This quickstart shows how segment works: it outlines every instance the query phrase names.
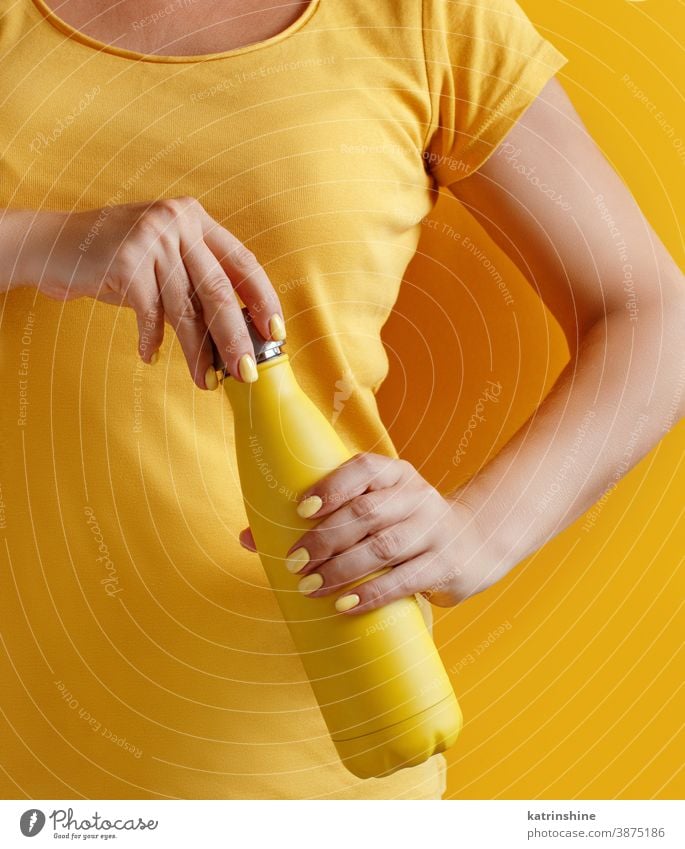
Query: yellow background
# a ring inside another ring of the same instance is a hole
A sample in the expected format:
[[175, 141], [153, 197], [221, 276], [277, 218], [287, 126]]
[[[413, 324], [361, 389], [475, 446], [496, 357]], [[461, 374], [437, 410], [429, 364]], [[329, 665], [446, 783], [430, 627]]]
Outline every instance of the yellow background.
[[[461, 739], [448, 756], [448, 798], [682, 798], [685, 791], [682, 670], [685, 527], [683, 515], [685, 425], [679, 425], [609, 494], [596, 515], [588, 514], [520, 566], [495, 588], [451, 610], [435, 609], [435, 635], [467, 719]], [[391, 374], [378, 396], [397, 448], [442, 490], [458, 484], [518, 430], [566, 362], [564, 337], [529, 286], [449, 196], [437, 208], [438, 225], [426, 226], [418, 254], [408, 270], [397, 309], [383, 332], [391, 363]], [[681, 266], [684, 258], [679, 218], [685, 162], [679, 47], [675, 38], [685, 25], [683, 6], [676, 0], [581, 0], [521, 0], [534, 23], [571, 60], [559, 76], [587, 126]], [[486, 420], [475, 432], [467, 458], [456, 469], [450, 461], [487, 379], [499, 380], [503, 387], [499, 402], [487, 405]], [[504, 275], [515, 302], [509, 307], [472, 254], [442, 228], [444, 222], [476, 241]], [[640, 102], [623, 79], [626, 73], [654, 106]]]

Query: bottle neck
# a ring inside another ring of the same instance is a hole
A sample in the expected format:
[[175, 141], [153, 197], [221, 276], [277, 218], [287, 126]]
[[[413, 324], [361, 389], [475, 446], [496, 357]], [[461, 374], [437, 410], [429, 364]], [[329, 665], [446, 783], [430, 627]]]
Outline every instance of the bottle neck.
[[[282, 349], [286, 340], [265, 339], [255, 327], [251, 314], [247, 308], [243, 308], [242, 313], [247, 331], [253, 346], [256, 364], [259, 365], [267, 361], [283, 355]], [[213, 363], [216, 370], [222, 374], [224, 378], [229, 377], [226, 365], [213, 340], [210, 335], [210, 341], [213, 353]]]
[[229, 376], [223, 380], [223, 386], [236, 416], [249, 411], [255, 414], [263, 411], [264, 404], [268, 405], [266, 412], [273, 414], [274, 409], [273, 405], [274, 399], [280, 400], [298, 390], [300, 390], [291, 367], [288, 355], [283, 353], [264, 360], [256, 366], [260, 378], [253, 383], [246, 383]]

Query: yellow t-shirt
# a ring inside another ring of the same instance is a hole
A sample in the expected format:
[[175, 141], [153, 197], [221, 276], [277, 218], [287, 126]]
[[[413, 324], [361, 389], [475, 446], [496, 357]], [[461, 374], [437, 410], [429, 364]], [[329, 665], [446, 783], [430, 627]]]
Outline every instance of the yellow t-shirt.
[[[238, 546], [237, 533], [245, 524], [234, 459], [231, 412], [223, 395], [195, 389], [171, 331], [153, 368], [139, 363], [134, 313], [85, 299], [62, 305], [23, 287], [3, 298], [0, 331], [0, 437], [0, 641], [0, 792], [3, 797], [66, 798], [432, 798], [444, 790], [443, 757], [381, 780], [360, 781], [341, 767], [258, 560]], [[63, 210], [103, 208], [102, 227], [113, 204], [192, 194], [257, 254], [279, 292], [287, 319], [288, 351], [300, 382], [354, 450], [395, 453], [373, 398], [389, 365], [379, 336], [419, 237], [420, 223], [436, 201], [435, 187], [462, 179], [481, 164], [564, 61], [510, 0], [455, 2], [447, 0], [314, 0], [299, 20], [275, 38], [225, 53], [191, 57], [147, 56], [101, 44], [73, 30], [50, 13], [42, 0], [1, 0], [0, 5], [0, 207]]]

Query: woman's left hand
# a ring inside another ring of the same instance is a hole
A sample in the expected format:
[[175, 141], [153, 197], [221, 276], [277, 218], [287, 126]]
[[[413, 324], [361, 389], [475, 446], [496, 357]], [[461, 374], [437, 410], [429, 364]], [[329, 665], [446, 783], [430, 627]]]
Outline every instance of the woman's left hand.
[[[420, 593], [439, 606], [451, 606], [488, 587], [504, 574], [496, 562], [488, 562], [486, 551], [472, 512], [462, 501], [446, 499], [407, 461], [370, 453], [356, 455], [302, 494], [296, 511], [300, 516], [317, 520], [318, 524], [303, 534], [288, 552], [284, 566], [300, 578], [298, 589], [312, 599], [337, 593], [336, 608], [342, 613], [361, 613], [383, 606], [396, 599]], [[255, 550], [250, 530], [246, 529], [240, 534], [240, 542], [246, 549]], [[362, 580], [386, 567], [393, 567], [370, 579]], [[348, 584], [364, 581], [351, 589]]]

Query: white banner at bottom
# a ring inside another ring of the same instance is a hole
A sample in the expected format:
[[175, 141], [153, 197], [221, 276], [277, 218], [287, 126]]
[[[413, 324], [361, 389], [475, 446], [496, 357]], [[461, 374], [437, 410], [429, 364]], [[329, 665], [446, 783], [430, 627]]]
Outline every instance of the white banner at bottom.
[[374, 801], [206, 801], [44, 800], [31, 802], [0, 800], [0, 848], [7, 849], [74, 844], [101, 847], [104, 841], [120, 849], [127, 846], [162, 847], [270, 847], [285, 843], [301, 849], [345, 849], [389, 844], [395, 849], [419, 849], [427, 844], [434, 847], [506, 847], [643, 847], [647, 849], [683, 849], [685, 845], [685, 803], [678, 801]]

